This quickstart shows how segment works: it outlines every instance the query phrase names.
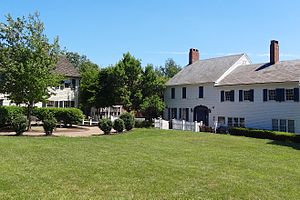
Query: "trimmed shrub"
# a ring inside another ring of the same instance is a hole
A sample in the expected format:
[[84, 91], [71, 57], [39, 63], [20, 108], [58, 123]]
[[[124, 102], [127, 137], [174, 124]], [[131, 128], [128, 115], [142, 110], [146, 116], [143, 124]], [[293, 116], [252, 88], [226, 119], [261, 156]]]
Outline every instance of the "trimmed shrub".
[[111, 132], [112, 126], [112, 121], [109, 119], [102, 119], [100, 120], [98, 125], [100, 129], [105, 133], [103, 134], [109, 134]]
[[123, 120], [121, 119], [116, 119], [113, 124], [113, 129], [120, 133], [121, 131], [122, 133], [125, 128], [125, 125]]
[[56, 127], [57, 121], [54, 117], [54, 116], [50, 114], [50, 115], [45, 118], [44, 117], [43, 124], [43, 128], [46, 135], [47, 136], [53, 135], [52, 134], [55, 127]]
[[27, 118], [23, 115], [21, 114], [19, 114], [15, 116], [14, 117], [12, 120], [11, 125], [13, 129], [16, 133], [16, 135], [20, 136], [21, 135], [25, 132], [27, 128], [28, 122]]
[[144, 120], [145, 121], [135, 120], [135, 128], [148, 128], [153, 127], [153, 125], [152, 121]]
[[123, 113], [120, 117], [120, 119], [122, 119], [124, 121], [125, 127], [126, 130], [129, 131], [133, 128], [134, 128], [135, 123], [135, 119], [133, 114], [126, 112], [127, 113]]
[[11, 125], [12, 123], [13, 118], [14, 118], [19, 115], [25, 115], [25, 109], [24, 107], [12, 106], [0, 106], [0, 127], [5, 127], [3, 126]]
[[72, 126], [73, 124], [77, 124], [81, 122], [84, 116], [81, 110], [76, 108], [34, 108], [33, 111], [33, 115], [37, 117], [41, 120], [44, 121], [45, 118], [51, 113], [57, 121], [57, 122], [61, 122], [65, 125], [63, 126]]
[[297, 135], [293, 133], [284, 132], [280, 132], [267, 130], [261, 130], [245, 128], [233, 127], [229, 129], [229, 134], [232, 135], [243, 136], [256, 138], [267, 139], [282, 141], [285, 141], [300, 142], [300, 135]]

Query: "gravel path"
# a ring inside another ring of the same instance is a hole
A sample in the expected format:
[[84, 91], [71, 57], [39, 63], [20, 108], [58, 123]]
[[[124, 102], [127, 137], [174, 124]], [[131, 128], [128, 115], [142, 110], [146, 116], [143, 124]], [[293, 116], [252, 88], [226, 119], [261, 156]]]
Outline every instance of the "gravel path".
[[[96, 135], [100, 135], [104, 133], [96, 126], [89, 127], [87, 126], [74, 126], [70, 128], [56, 128], [56, 129], [53, 133], [54, 136], [58, 136], [77, 137], [86, 137]], [[43, 128], [40, 126], [33, 126], [31, 131], [29, 132], [24, 132], [23, 136], [43, 136], [46, 134], [43, 132]], [[13, 132], [2, 130], [1, 132], [0, 130], [0, 135], [5, 136], [11, 136], [15, 135], [15, 132]]]

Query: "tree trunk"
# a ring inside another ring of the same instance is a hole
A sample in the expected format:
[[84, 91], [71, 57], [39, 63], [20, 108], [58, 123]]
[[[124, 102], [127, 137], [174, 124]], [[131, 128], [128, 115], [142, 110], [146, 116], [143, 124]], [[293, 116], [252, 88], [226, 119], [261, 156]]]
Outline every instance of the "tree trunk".
[[30, 102], [28, 105], [27, 113], [27, 117], [28, 123], [27, 131], [31, 131], [31, 118], [33, 106], [33, 102]]

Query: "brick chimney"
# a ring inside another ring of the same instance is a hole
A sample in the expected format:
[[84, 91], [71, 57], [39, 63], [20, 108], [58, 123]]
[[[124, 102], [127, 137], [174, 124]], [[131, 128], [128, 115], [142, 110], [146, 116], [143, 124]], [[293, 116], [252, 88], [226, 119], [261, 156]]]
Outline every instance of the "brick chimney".
[[270, 64], [277, 64], [275, 63], [279, 62], [279, 45], [278, 41], [274, 40], [272, 40], [270, 46]]
[[199, 50], [197, 49], [191, 48], [189, 52], [189, 65], [194, 63], [194, 62], [198, 61], [200, 57]]

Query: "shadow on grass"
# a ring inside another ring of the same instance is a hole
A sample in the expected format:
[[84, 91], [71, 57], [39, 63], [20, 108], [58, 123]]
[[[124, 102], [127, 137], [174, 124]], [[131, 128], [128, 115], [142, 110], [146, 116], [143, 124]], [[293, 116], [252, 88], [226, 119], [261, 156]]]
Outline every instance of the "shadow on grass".
[[277, 145], [284, 146], [294, 148], [292, 149], [300, 150], [300, 143], [295, 143], [287, 141], [277, 141], [273, 140], [275, 141], [271, 141], [266, 144]]

